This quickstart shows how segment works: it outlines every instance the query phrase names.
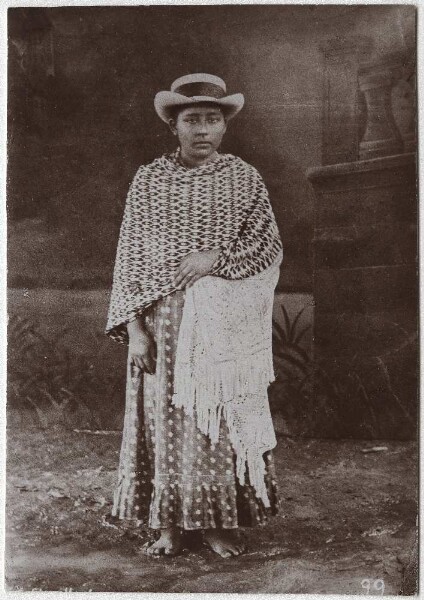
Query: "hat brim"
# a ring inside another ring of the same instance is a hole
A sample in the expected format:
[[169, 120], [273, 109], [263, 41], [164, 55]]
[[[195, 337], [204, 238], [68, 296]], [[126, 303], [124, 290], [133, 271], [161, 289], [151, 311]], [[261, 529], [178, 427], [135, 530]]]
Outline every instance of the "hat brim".
[[231, 95], [218, 99], [208, 96], [198, 96], [188, 97], [174, 92], [162, 91], [156, 94], [154, 101], [154, 107], [159, 117], [164, 121], [168, 123], [172, 113], [172, 108], [179, 106], [196, 104], [202, 102], [208, 102], [216, 104], [223, 108], [227, 119], [233, 118], [243, 107], [244, 103], [244, 95], [239, 93]]

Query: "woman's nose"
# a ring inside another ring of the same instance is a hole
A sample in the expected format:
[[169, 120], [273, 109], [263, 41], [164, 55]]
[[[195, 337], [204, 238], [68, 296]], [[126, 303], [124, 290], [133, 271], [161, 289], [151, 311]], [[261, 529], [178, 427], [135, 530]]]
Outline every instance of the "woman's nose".
[[198, 132], [204, 134], [208, 133], [208, 129], [207, 122], [205, 121], [200, 121], [198, 125]]

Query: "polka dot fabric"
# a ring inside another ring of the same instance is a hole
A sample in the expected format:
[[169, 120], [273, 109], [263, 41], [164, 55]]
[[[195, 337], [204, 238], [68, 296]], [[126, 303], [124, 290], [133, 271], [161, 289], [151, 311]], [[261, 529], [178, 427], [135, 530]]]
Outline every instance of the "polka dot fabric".
[[193, 419], [180, 408], [172, 407], [173, 373], [177, 340], [184, 302], [184, 292], [177, 291], [158, 301], [145, 312], [146, 328], [155, 340], [157, 348], [156, 372], [152, 375], [144, 374], [142, 379], [132, 376], [129, 364], [127, 400], [117, 486], [115, 491], [112, 514], [121, 518], [135, 519], [153, 529], [177, 526], [187, 530], [218, 528], [228, 529], [265, 523], [270, 514], [276, 514], [278, 509], [277, 491], [272, 456], [270, 452], [265, 455], [266, 469], [265, 477], [271, 508], [266, 509], [250, 485], [240, 486], [235, 476], [235, 454], [229, 441], [226, 423], [222, 420], [218, 443], [213, 447], [208, 437], [198, 430]]

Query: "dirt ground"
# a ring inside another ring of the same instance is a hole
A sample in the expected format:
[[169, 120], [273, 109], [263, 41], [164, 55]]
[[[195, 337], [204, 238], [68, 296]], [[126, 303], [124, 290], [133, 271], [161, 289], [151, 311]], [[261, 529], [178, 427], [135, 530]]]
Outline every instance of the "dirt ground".
[[[416, 545], [417, 486], [417, 445], [412, 442], [294, 439], [280, 434], [276, 454], [281, 501], [280, 514], [264, 527], [243, 531], [249, 551], [238, 559], [223, 559], [211, 553], [196, 536], [187, 539], [187, 549], [177, 558], [148, 558], [140, 550], [150, 533], [129, 523], [115, 522], [109, 516], [121, 435], [96, 435], [56, 429], [42, 430], [21, 415], [11, 414], [8, 420], [8, 459], [6, 585], [9, 591], [39, 590], [86, 591], [297, 593], [320, 594], [414, 594], [416, 578], [413, 550]], [[385, 446], [385, 451], [363, 453], [374, 446]]]

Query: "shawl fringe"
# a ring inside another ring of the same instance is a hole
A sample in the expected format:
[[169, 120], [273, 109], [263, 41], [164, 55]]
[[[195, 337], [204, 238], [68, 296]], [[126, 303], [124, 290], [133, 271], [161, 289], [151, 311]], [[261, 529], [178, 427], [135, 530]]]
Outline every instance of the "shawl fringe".
[[[175, 368], [173, 403], [176, 407], [183, 408], [194, 419], [199, 430], [210, 438], [212, 445], [218, 442], [222, 417], [225, 421], [236, 456], [236, 473], [241, 485], [245, 485], [247, 472], [251, 484], [266, 507], [270, 505], [264, 480], [265, 472], [263, 453], [275, 447], [276, 443], [269, 407], [267, 388], [275, 379], [273, 364], [270, 329], [271, 325], [273, 294], [269, 294], [270, 286], [275, 286], [279, 263], [278, 259], [267, 271], [246, 281], [226, 283], [207, 278], [198, 286], [194, 285], [186, 301], [179, 335]], [[263, 341], [258, 345], [253, 344], [254, 352], [247, 344], [237, 356], [237, 345], [231, 345], [231, 339], [225, 339], [234, 328], [219, 327], [214, 319], [234, 321], [241, 316], [241, 323], [251, 322], [250, 341]], [[228, 313], [219, 311], [211, 318], [202, 318], [202, 309], [209, 298], [216, 300], [219, 296], [226, 299], [233, 307], [228, 309]], [[238, 296], [237, 291], [250, 293], [247, 314], [240, 305], [240, 311], [234, 311], [234, 302]], [[218, 344], [213, 342], [212, 331], [219, 337], [221, 348], [221, 361], [214, 356]], [[267, 291], [268, 299], [264, 308], [260, 291]], [[233, 357], [222, 361], [222, 347]], [[232, 287], [231, 293], [226, 293], [228, 284]]]
[[178, 392], [173, 395], [173, 404], [179, 408], [183, 408], [195, 420], [199, 430], [210, 438], [212, 444], [218, 443], [221, 421], [223, 417], [227, 425], [230, 440], [236, 455], [236, 474], [242, 486], [246, 481], [246, 471], [249, 475], [249, 480], [266, 507], [270, 506], [267, 490], [264, 482], [265, 466], [262, 456], [255, 450], [261, 443], [262, 439], [257, 439], [253, 449], [245, 445], [240, 437], [237, 416], [231, 401], [223, 402], [221, 398], [241, 398], [251, 395], [256, 397], [260, 396], [268, 402], [267, 388], [275, 379], [272, 357], [262, 351], [249, 357], [242, 362], [236, 361], [214, 364], [205, 362], [195, 376], [188, 364], [180, 371], [181, 383], [178, 387]]

